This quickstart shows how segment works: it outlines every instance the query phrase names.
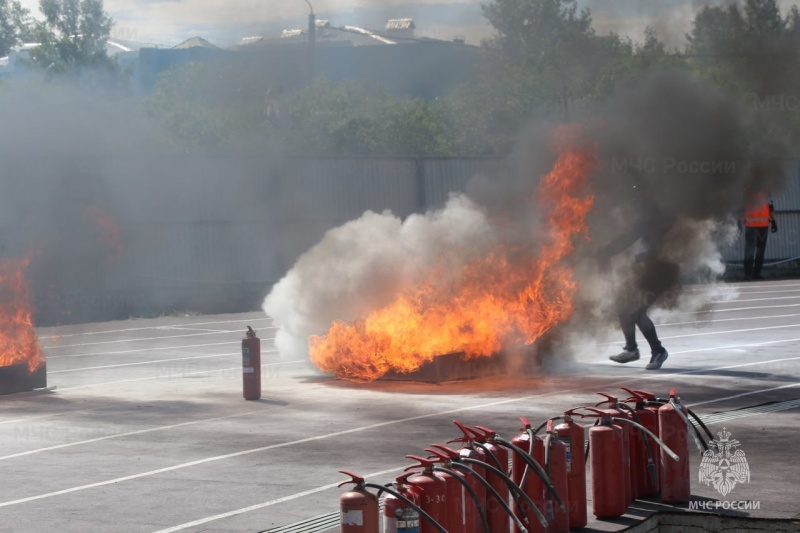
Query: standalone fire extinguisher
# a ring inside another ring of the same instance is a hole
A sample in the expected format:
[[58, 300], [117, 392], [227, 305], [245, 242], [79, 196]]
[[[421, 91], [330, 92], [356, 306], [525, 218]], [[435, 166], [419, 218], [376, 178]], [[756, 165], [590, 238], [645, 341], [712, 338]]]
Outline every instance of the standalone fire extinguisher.
[[249, 326], [247, 326], [248, 330], [245, 337], [242, 340], [243, 391], [243, 396], [245, 400], [259, 400], [261, 397], [261, 362], [260, 339], [256, 336], [256, 332]]
[[[383, 498], [384, 504], [383, 514], [384, 524], [384, 533], [419, 533], [420, 529], [420, 516], [419, 511], [399, 497], [389, 493]], [[415, 504], [419, 505], [419, 497], [417, 493], [412, 491], [407, 482], [407, 478], [413, 475], [408, 473], [401, 476], [396, 479], [396, 489], [401, 495]]]
[[346, 471], [339, 472], [351, 477], [351, 480], [341, 483], [339, 487], [349, 484], [354, 484], [353, 489], [341, 495], [340, 500], [340, 510], [341, 516], [340, 533], [379, 533], [379, 508], [378, 497], [368, 490], [364, 478]]

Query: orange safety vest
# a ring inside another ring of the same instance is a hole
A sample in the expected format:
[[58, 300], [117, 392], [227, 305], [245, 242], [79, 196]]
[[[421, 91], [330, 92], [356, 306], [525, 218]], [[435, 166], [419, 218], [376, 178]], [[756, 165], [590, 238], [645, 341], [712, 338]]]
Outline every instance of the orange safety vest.
[[747, 208], [745, 212], [745, 226], [750, 227], [769, 227], [771, 218], [770, 213], [770, 207], [769, 203], [762, 203]]

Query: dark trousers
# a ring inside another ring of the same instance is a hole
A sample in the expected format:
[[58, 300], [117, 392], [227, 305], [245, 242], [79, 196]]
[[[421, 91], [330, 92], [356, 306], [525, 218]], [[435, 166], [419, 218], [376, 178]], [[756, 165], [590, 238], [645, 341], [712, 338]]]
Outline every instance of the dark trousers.
[[632, 351], [637, 349], [636, 334], [635, 330], [637, 326], [640, 330], [649, 344], [652, 352], [657, 352], [662, 349], [662, 345], [658, 337], [655, 326], [650, 318], [646, 314], [648, 307], [644, 306], [632, 311], [619, 311], [620, 324], [626, 341], [626, 349]]
[[756, 277], [760, 277], [763, 264], [768, 236], [769, 227], [745, 227], [745, 234], [744, 272], [746, 280]]

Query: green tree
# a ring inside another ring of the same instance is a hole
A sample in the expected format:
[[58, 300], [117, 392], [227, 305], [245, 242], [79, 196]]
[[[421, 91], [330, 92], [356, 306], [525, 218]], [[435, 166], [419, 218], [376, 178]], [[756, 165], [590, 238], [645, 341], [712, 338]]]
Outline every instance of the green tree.
[[105, 44], [113, 24], [112, 19], [104, 12], [102, 0], [40, 0], [39, 7], [45, 18], [36, 25], [35, 36], [40, 46], [30, 52], [34, 62], [51, 73], [79, 73], [88, 69], [114, 71], [116, 64], [107, 54]]
[[30, 35], [30, 23], [29, 12], [16, 0], [0, 0], [0, 57], [6, 56], [11, 48], [27, 39]]

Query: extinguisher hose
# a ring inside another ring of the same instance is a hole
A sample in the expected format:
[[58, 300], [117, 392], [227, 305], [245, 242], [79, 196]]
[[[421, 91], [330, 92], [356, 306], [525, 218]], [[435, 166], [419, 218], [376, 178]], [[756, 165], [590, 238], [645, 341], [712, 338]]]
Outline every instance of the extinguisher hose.
[[[443, 472], [449, 474], [459, 481], [470, 495], [475, 504], [481, 520], [485, 533], [491, 533], [485, 512], [476, 492], [463, 476], [453, 470], [439, 466], [433, 466], [433, 471]], [[450, 462], [451, 466], [456, 466], [457, 463]]]
[[[453, 463], [453, 466], [463, 470], [475, 476], [499, 503], [506, 512], [514, 521], [518, 527], [523, 533], [527, 533], [527, 529], [522, 522], [513, 512], [504, 499], [490, 483], [483, 477], [468, 466], [458, 463]], [[479, 465], [485, 468], [492, 470], [494, 468], [482, 461], [466, 458], [462, 458], [462, 461], [473, 464]], [[487, 528], [487, 533], [492, 533], [488, 530]]]
[[423, 509], [405, 496], [400, 492], [386, 486], [372, 483], [364, 483], [364, 486], [378, 489], [377, 497], [380, 497], [381, 492], [388, 492], [402, 501], [414, 509], [435, 528], [441, 533], [448, 533], [446, 529], [435, 520]]
[[488, 447], [483, 444], [478, 442], [474, 442], [473, 445], [479, 448], [484, 451], [487, 457], [491, 458], [493, 464], [499, 469], [503, 470], [505, 469], [495, 455]]
[[627, 419], [617, 417], [613, 419], [613, 423], [619, 422], [638, 428], [655, 440], [656, 443], [676, 462], [680, 460], [680, 457], [676, 454], [662, 441], [654, 434], [649, 430], [643, 426], [637, 423]]
[[[689, 414], [704, 431], [709, 440], [714, 440], [713, 435], [708, 428], [703, 422], [698, 415], [695, 414], [692, 410], [687, 408]], [[707, 451], [709, 448], [699, 430], [695, 424], [691, 423], [688, 426], [694, 431], [696, 442], [700, 442], [702, 445], [703, 451]], [[662, 406], [670, 403], [669, 399], [656, 398], [645, 403], [648, 405], [655, 405]]]
[[557, 416], [549, 419], [544, 422], [534, 430], [533, 434], [538, 434], [541, 430], [545, 428], [550, 421], [555, 421], [564, 419], [564, 416]]
[[[528, 456], [533, 456], [533, 452], [535, 435], [531, 428], [529, 426], [525, 429], [528, 436], [528, 443], [529, 445]], [[527, 481], [530, 470], [530, 465], [526, 462], [522, 477], [521, 476], [520, 487], [523, 487]]]
[[555, 490], [550, 479], [541, 467], [530, 454], [526, 454], [525, 451], [508, 441], [497, 436], [498, 443], [508, 447], [522, 458], [534, 471], [542, 481], [546, 485], [551, 496], [553, 496], [560, 506], [562, 510], [566, 509], [565, 505]]
[[[461, 458], [461, 460], [468, 463], [482, 466], [491, 472], [503, 479], [509, 487], [511, 495], [519, 509], [524, 509], [519, 499], [518, 494], [526, 499], [531, 508], [535, 509], [538, 515], [537, 517], [542, 524], [543, 527], [547, 527], [548, 524], [544, 516], [539, 512], [531, 498], [519, 487], [502, 471], [491, 466], [479, 460], [468, 458]], [[517, 519], [512, 510], [505, 505], [505, 500], [497, 493], [498, 500], [499, 499], [508, 513], [517, 521]]]
[[[512, 497], [517, 506], [521, 507], [521, 504], [515, 490], [519, 488], [514, 483], [508, 476], [508, 474], [495, 455], [485, 446], [480, 443], [475, 442], [474, 444], [485, 451], [488, 456], [492, 457], [497, 468], [490, 468], [491, 464], [480, 462], [486, 468], [502, 478], [508, 486]], [[523, 495], [527, 496], [523, 491]]]
[[[645, 432], [640, 427], [639, 431], [642, 436], [642, 441], [644, 444], [647, 460], [647, 466], [648, 474], [652, 483], [656, 483], [657, 472], [653, 456], [653, 451], [651, 450], [650, 443]], [[636, 409], [624, 403], [618, 404], [620, 408], [627, 410], [632, 414], [636, 422], [643, 427], [644, 427]]]
[[696, 446], [701, 454], [708, 450], [707, 446], [706, 446], [704, 441], [698, 436], [699, 433], [697, 429], [682, 411], [679, 404], [676, 403], [674, 399], [670, 398], [669, 404], [671, 405], [674, 410], [680, 417], [687, 427], [687, 429], [692, 429], [692, 435]]

